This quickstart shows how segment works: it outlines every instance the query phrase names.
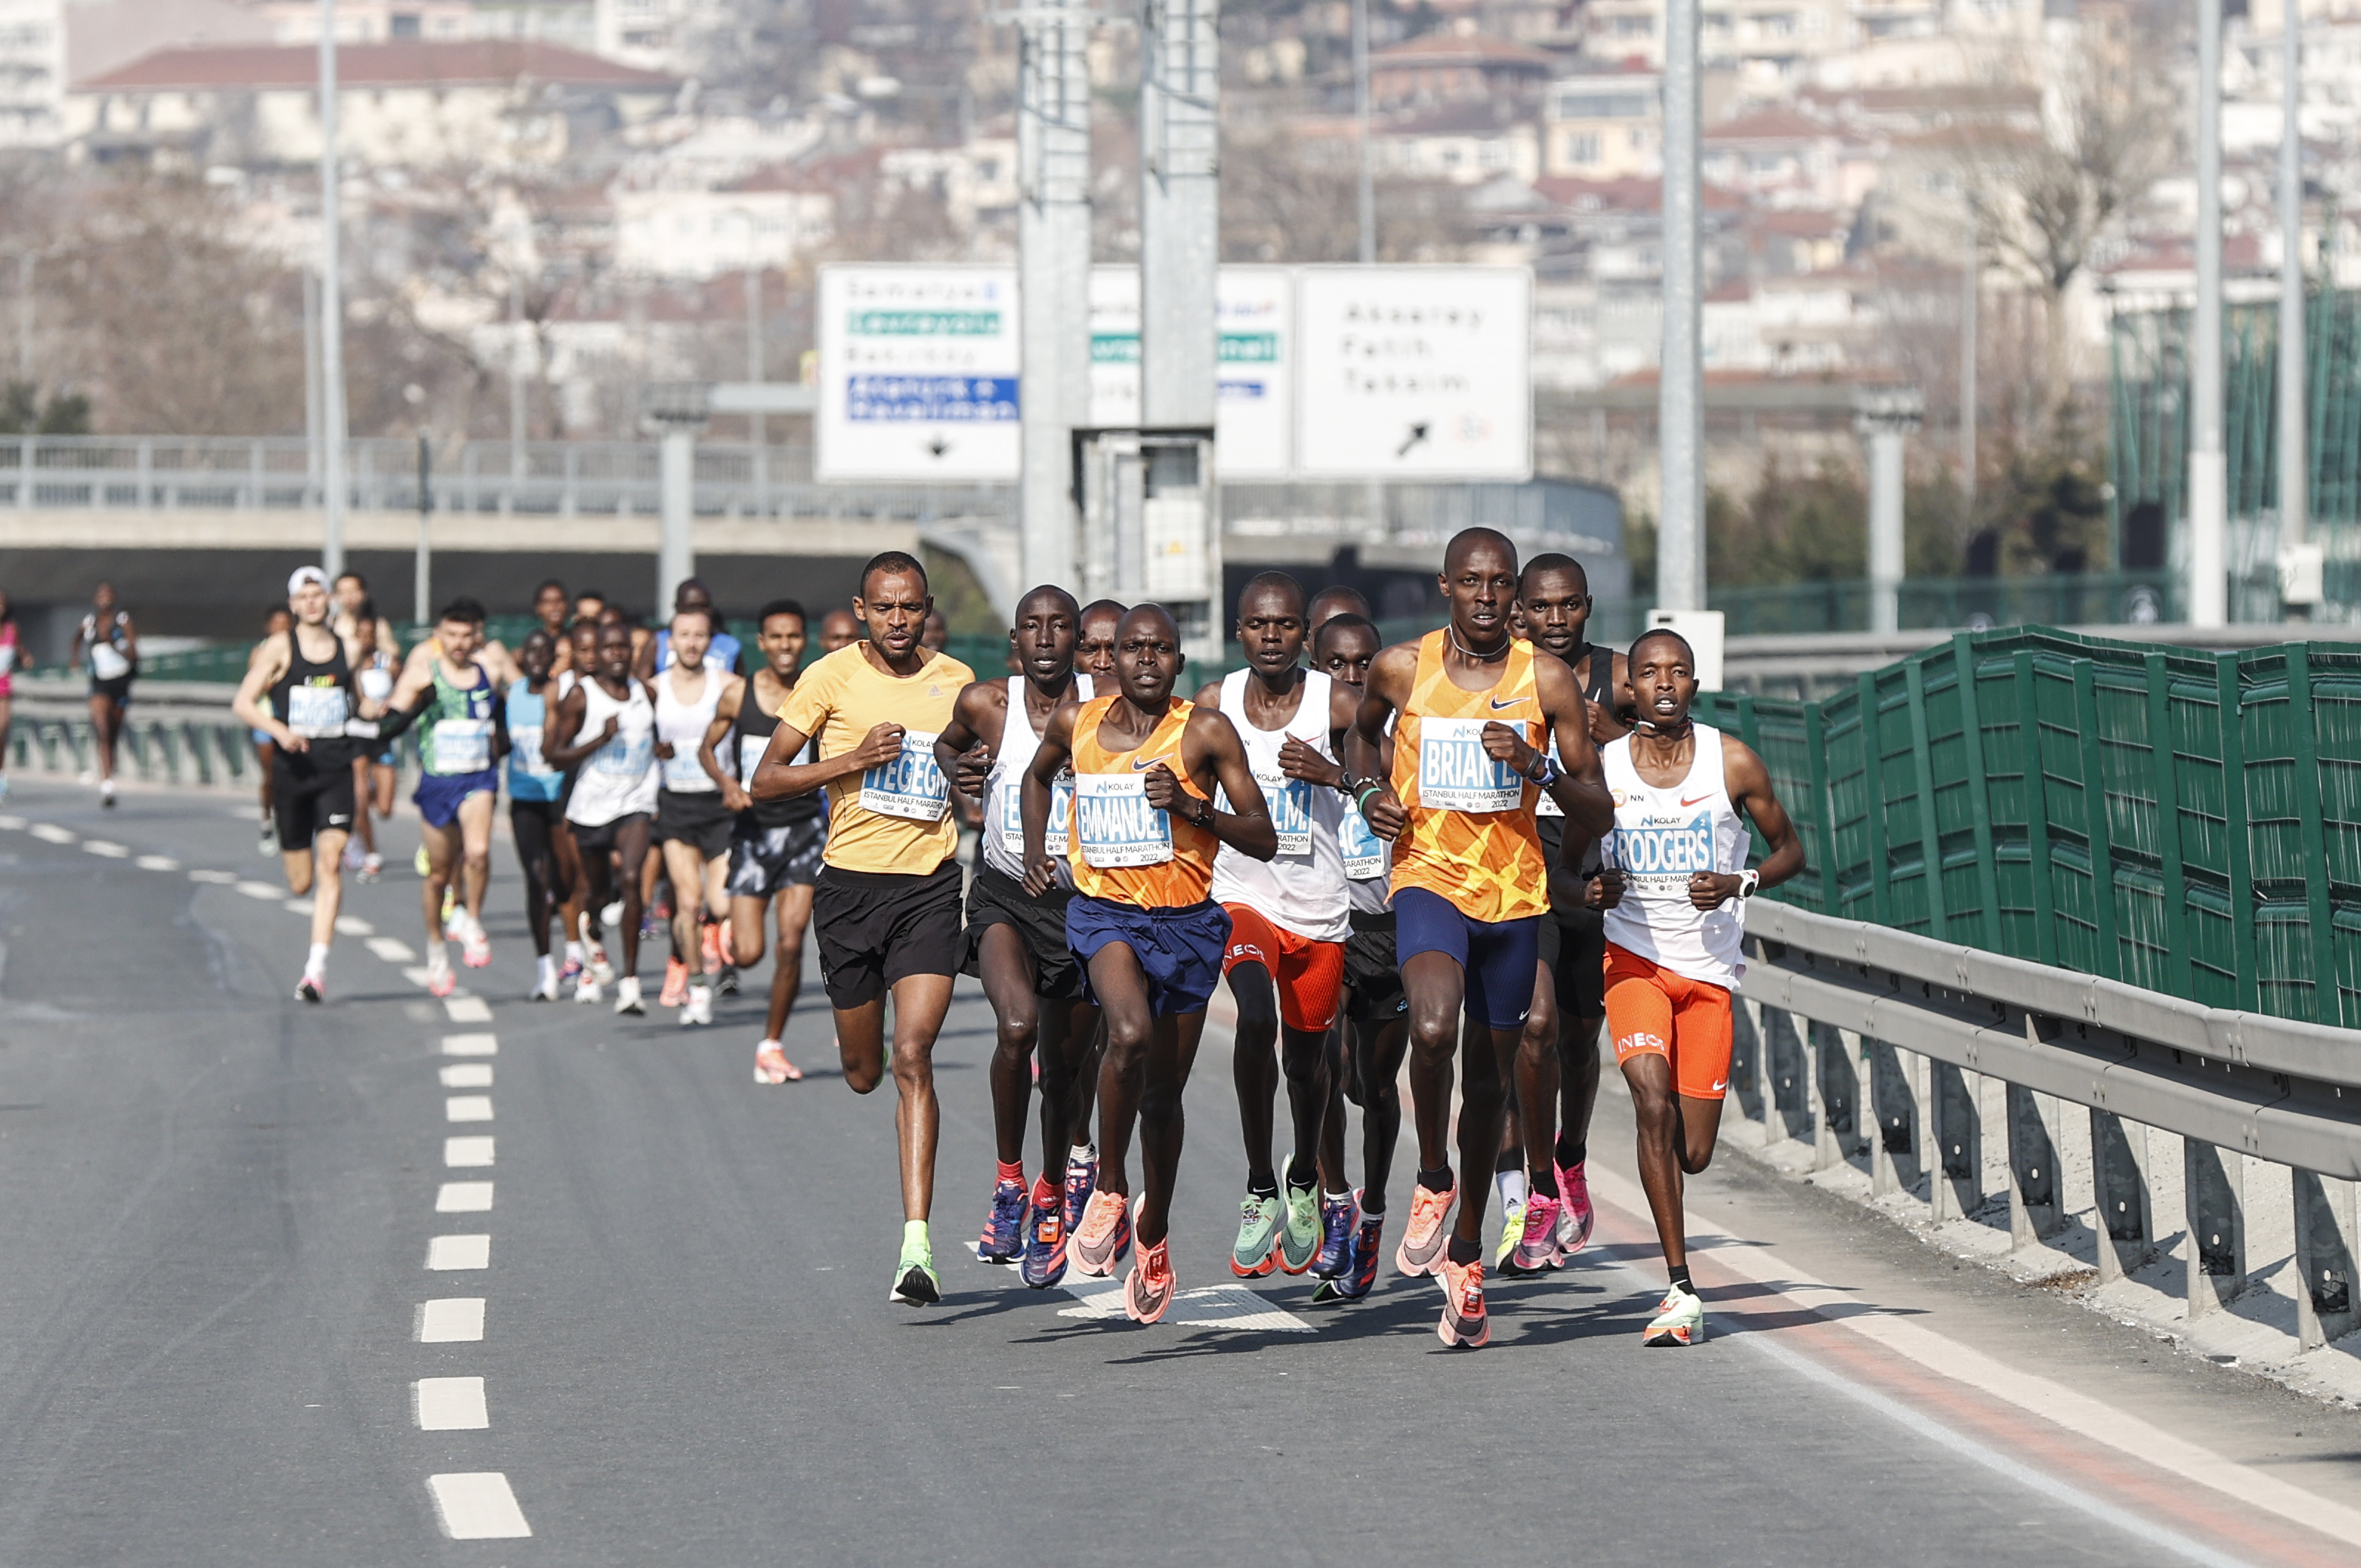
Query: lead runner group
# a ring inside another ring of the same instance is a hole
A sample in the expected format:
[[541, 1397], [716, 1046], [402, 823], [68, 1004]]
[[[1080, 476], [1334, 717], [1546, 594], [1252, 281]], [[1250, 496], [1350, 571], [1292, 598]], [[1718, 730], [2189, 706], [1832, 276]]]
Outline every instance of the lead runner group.
[[[535, 628], [511, 651], [487, 640], [481, 606], [456, 599], [405, 660], [357, 586], [305, 566], [288, 584], [291, 625], [257, 646], [235, 707], [269, 751], [270, 823], [293, 891], [313, 895], [313, 941], [297, 995], [324, 1000], [347, 837], [398, 735], [417, 729], [429, 990], [454, 990], [447, 942], [476, 968], [490, 961], [481, 915], [503, 772], [539, 964], [533, 993], [645, 1013], [637, 970], [642, 905], [660, 874], [673, 888], [665, 993], [685, 1025], [711, 1022], [712, 992], [770, 952], [775, 965], [756, 1082], [796, 1080], [783, 1046], [807, 933], [816, 943], [846, 1083], [863, 1095], [894, 1079], [904, 1222], [890, 1298], [917, 1306], [942, 1299], [929, 1230], [939, 1116], [931, 1057], [960, 974], [980, 979], [998, 1023], [990, 1074], [997, 1168], [976, 1254], [1037, 1288], [1126, 1268], [1121, 1299], [1134, 1321], [1161, 1320], [1178, 1290], [1168, 1215], [1184, 1141], [1182, 1100], [1215, 990], [1227, 983], [1246, 1172], [1232, 1275], [1312, 1274], [1314, 1304], [1367, 1298], [1385, 1262], [1390, 1169], [1407, 1078], [1418, 1163], [1391, 1262], [1441, 1285], [1445, 1344], [1487, 1343], [1485, 1217], [1495, 1191], [1504, 1210], [1490, 1271], [1526, 1275], [1560, 1267], [1592, 1234], [1587, 1143], [1605, 1031], [1634, 1102], [1638, 1171], [1669, 1273], [1644, 1344], [1695, 1344], [1706, 1329], [1683, 1238], [1682, 1182], [1711, 1158], [1728, 1081], [1745, 899], [1802, 870], [1802, 848], [1753, 751], [1691, 717], [1697, 662], [1678, 632], [1657, 628], [1620, 652], [1586, 641], [1593, 604], [1582, 566], [1477, 527], [1449, 542], [1438, 577], [1449, 619], [1419, 639], [1386, 648], [1360, 595], [1263, 572], [1239, 592], [1235, 630], [1246, 666], [1192, 690], [1171, 615], [1037, 587], [1016, 607], [1007, 675], [985, 680], [944, 651], [924, 565], [895, 550], [866, 563], [848, 625], [826, 617], [812, 663], [803, 607], [774, 600], [743, 655], [693, 579], [653, 635], [609, 605], [544, 584]], [[981, 809], [976, 864], [962, 868], [957, 795]], [[1038, 1173], [1027, 1179], [1027, 1122], [1038, 1120]], [[1282, 1086], [1289, 1152], [1276, 1152]]]

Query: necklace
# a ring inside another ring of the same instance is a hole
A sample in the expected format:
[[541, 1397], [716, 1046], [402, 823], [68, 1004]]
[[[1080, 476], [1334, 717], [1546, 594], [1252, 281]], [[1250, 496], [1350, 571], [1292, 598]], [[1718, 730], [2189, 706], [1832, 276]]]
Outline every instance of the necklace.
[[1499, 651], [1489, 653], [1481, 652], [1469, 647], [1457, 638], [1455, 626], [1447, 623], [1445, 628], [1447, 639], [1455, 649], [1465, 656], [1481, 663], [1489, 663], [1505, 657], [1513, 644], [1513, 639], [1505, 640]]

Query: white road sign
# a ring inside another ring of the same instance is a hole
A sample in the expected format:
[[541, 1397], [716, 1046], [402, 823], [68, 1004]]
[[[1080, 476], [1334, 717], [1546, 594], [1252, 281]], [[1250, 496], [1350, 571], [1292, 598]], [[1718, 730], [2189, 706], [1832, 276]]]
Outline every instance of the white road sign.
[[1307, 267], [1297, 271], [1297, 403], [1295, 471], [1305, 477], [1529, 480], [1532, 474], [1530, 360], [1531, 275], [1524, 269], [1465, 266], [1356, 268]]
[[[1216, 474], [1223, 478], [1283, 478], [1290, 473], [1293, 379], [1290, 354], [1293, 279], [1290, 269], [1273, 267], [1223, 267], [1217, 274], [1218, 387], [1216, 411]], [[1091, 422], [1102, 428], [1134, 428], [1140, 419], [1139, 283], [1136, 267], [1094, 267], [1091, 280], [1092, 386]]]
[[816, 420], [817, 473], [821, 481], [1013, 481], [1020, 467], [1019, 411], [1021, 358], [1016, 270], [1002, 267], [858, 265], [820, 269], [818, 345], [821, 382]]

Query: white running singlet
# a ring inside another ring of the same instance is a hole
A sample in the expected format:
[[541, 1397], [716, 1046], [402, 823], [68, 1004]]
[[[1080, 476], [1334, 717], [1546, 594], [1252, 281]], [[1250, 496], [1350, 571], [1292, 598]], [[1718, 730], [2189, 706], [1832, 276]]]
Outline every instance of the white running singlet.
[[654, 766], [654, 712], [641, 681], [630, 679], [628, 698], [619, 702], [594, 678], [579, 683], [587, 699], [578, 738], [598, 734], [610, 716], [618, 719], [617, 733], [579, 764], [576, 784], [566, 812], [568, 820], [587, 828], [599, 827], [630, 814], [653, 812], [659, 774]]
[[[1026, 873], [1021, 808], [1024, 778], [1038, 749], [1039, 734], [1031, 728], [1025, 700], [1025, 677], [1008, 678], [1007, 711], [1001, 741], [985, 784], [983, 851], [986, 864], [1019, 882]], [[1053, 786], [1051, 808], [1045, 837], [1045, 852], [1060, 865], [1061, 884], [1071, 884], [1067, 868], [1073, 794], [1072, 773], [1069, 766]], [[1094, 696], [1091, 675], [1078, 671], [1073, 674], [1079, 702], [1087, 703]]]
[[[717, 793], [720, 785], [703, 767], [697, 752], [714, 718], [726, 677], [709, 658], [704, 665], [704, 685], [701, 696], [694, 704], [677, 697], [673, 686], [674, 669], [664, 670], [652, 682], [656, 691], [654, 713], [656, 739], [671, 745], [672, 756], [661, 760], [661, 788], [675, 794]], [[730, 767], [730, 740], [727, 736], [717, 747], [717, 760], [726, 771]]]
[[[1343, 941], [1349, 933], [1349, 905], [1339, 832], [1346, 805], [1338, 792], [1284, 775], [1279, 763], [1280, 748], [1290, 734], [1324, 758], [1335, 760], [1330, 733], [1331, 676], [1307, 671], [1295, 714], [1282, 729], [1263, 730], [1248, 720], [1246, 707], [1250, 671], [1241, 670], [1224, 677], [1219, 706], [1242, 739], [1248, 765], [1261, 789], [1279, 839], [1279, 853], [1269, 861], [1257, 861], [1224, 845], [1216, 850], [1210, 894], [1216, 902], [1247, 905], [1281, 927], [1314, 941]], [[1217, 790], [1216, 809], [1231, 810], [1225, 795]]]
[[1752, 839], [1727, 791], [1721, 733], [1709, 726], [1694, 723], [1695, 752], [1689, 773], [1676, 785], [1659, 789], [1642, 781], [1631, 759], [1631, 737], [1620, 737], [1602, 749], [1605, 780], [1615, 805], [1615, 828], [1602, 848], [1602, 866], [1622, 870], [1628, 881], [1620, 903], [1603, 916], [1607, 940], [1688, 979], [1730, 990], [1742, 973], [1743, 920], [1735, 898], [1713, 912], [1699, 911], [1689, 900], [1689, 880], [1697, 872], [1735, 873], [1745, 869]]

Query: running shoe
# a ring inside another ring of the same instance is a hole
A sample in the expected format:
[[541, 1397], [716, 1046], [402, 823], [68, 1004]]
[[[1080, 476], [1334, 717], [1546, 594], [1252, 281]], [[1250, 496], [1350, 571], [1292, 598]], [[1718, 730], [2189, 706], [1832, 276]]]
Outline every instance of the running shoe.
[[1349, 1255], [1353, 1232], [1359, 1216], [1355, 1198], [1349, 1193], [1339, 1199], [1320, 1198], [1322, 1241], [1318, 1255], [1312, 1265], [1312, 1273], [1323, 1279], [1332, 1278], [1345, 1269]]
[[1516, 1273], [1534, 1273], [1562, 1266], [1564, 1259], [1557, 1244], [1561, 1204], [1559, 1199], [1535, 1192], [1528, 1197], [1520, 1234], [1512, 1248], [1512, 1261]]
[[322, 978], [306, 973], [300, 980], [293, 995], [299, 1000], [310, 1003], [319, 1003], [324, 1001], [324, 985]]
[[1692, 1345], [1702, 1342], [1706, 1336], [1703, 1303], [1697, 1295], [1676, 1285], [1671, 1288], [1658, 1305], [1657, 1314], [1643, 1332], [1642, 1343], [1647, 1347]]
[[1024, 1183], [1015, 1180], [996, 1180], [987, 1218], [974, 1250], [979, 1261], [1003, 1266], [1016, 1262], [1025, 1250], [1025, 1234], [1028, 1198]]
[[488, 936], [479, 924], [470, 918], [461, 940], [463, 963], [469, 968], [486, 968], [492, 961]]
[[607, 930], [620, 930], [622, 917], [622, 904], [619, 899], [603, 906], [600, 911], [600, 928]]
[[1383, 1254], [1384, 1214], [1363, 1214], [1356, 1230], [1346, 1267], [1328, 1284], [1337, 1298], [1351, 1300], [1364, 1299], [1373, 1288]]
[[260, 824], [258, 851], [262, 858], [271, 858], [280, 851], [274, 821], [266, 817]]
[[1436, 1192], [1421, 1184], [1414, 1186], [1410, 1217], [1396, 1255], [1396, 1265], [1401, 1274], [1415, 1277], [1431, 1273], [1444, 1251], [1447, 1239], [1444, 1226], [1456, 1189]]
[[781, 1041], [767, 1038], [760, 1044], [755, 1057], [754, 1081], [759, 1085], [772, 1086], [799, 1080], [803, 1076], [800, 1071], [785, 1055]]
[[564, 993], [564, 981], [553, 971], [539, 976], [533, 989], [528, 994], [528, 1001], [536, 1003], [560, 1000]]
[[365, 883], [374, 883], [380, 880], [383, 868], [382, 857], [377, 853], [372, 852], [364, 855], [357, 875], [359, 881]]
[[1072, 1233], [1069, 1247], [1070, 1258], [1076, 1272], [1088, 1277], [1107, 1277], [1130, 1244], [1132, 1225], [1127, 1205], [1122, 1195], [1102, 1190], [1094, 1191], [1087, 1203], [1082, 1225]]
[[116, 806], [115, 783], [111, 779], [101, 781], [100, 787], [100, 802], [103, 808], [111, 810]]
[[1497, 1242], [1492, 1266], [1496, 1272], [1510, 1274], [1515, 1249], [1522, 1234], [1524, 1214], [1527, 1205], [1523, 1201], [1504, 1201], [1502, 1226]]
[[1043, 1179], [1034, 1187], [1019, 1269], [1020, 1278], [1028, 1288], [1044, 1288], [1060, 1282], [1067, 1269], [1066, 1233], [1063, 1225], [1060, 1195]]
[[1126, 1317], [1144, 1325], [1159, 1321], [1170, 1307], [1175, 1294], [1176, 1281], [1169, 1261], [1169, 1241], [1140, 1248], [1126, 1282], [1125, 1303]]
[[723, 959], [719, 950], [718, 938], [719, 927], [712, 923], [707, 923], [701, 926], [700, 956], [704, 974], [717, 975], [722, 968]]
[[586, 971], [587, 965], [579, 959], [567, 958], [560, 970], [559, 981], [561, 985], [570, 986], [576, 983]]
[[1484, 1266], [1480, 1257], [1465, 1265], [1452, 1262], [1446, 1254], [1433, 1267], [1447, 1302], [1437, 1325], [1438, 1337], [1447, 1345], [1479, 1348], [1489, 1343], [1489, 1323], [1483, 1293]]
[[447, 883], [441, 912], [444, 933], [446, 938], [457, 938], [464, 929], [464, 924], [455, 924], [455, 918], [463, 921], [465, 917], [464, 906], [459, 903], [456, 877], [452, 883]]
[[715, 987], [718, 993], [723, 995], [736, 995], [740, 991], [741, 979], [738, 968], [733, 964], [724, 963], [719, 970], [716, 979]]
[[698, 983], [688, 986], [686, 1003], [680, 1013], [681, 1026], [709, 1025], [712, 1022], [712, 992], [709, 986]]
[[1277, 1266], [1284, 1205], [1279, 1196], [1260, 1197], [1249, 1191], [1240, 1205], [1241, 1220], [1229, 1263], [1234, 1274], [1241, 1277], [1257, 1277], [1268, 1275]]
[[447, 999], [456, 990], [456, 977], [445, 957], [438, 953], [428, 966], [429, 974], [427, 989], [432, 996]]
[[617, 983], [617, 994], [614, 1010], [618, 1015], [644, 1015], [645, 1010], [638, 976], [623, 976]]
[[1561, 1262], [1584, 1249], [1592, 1233], [1595, 1217], [1587, 1188], [1586, 1162], [1554, 1167], [1560, 1198], [1557, 1240]]
[[575, 999], [577, 1003], [592, 1004], [602, 1001], [602, 990], [600, 982], [591, 975], [586, 974], [577, 980], [575, 992]]
[[1323, 1233], [1317, 1186], [1295, 1187], [1291, 1183], [1284, 1185], [1282, 1194], [1284, 1208], [1279, 1237], [1279, 1265], [1289, 1275], [1299, 1275], [1310, 1268], [1320, 1250]]
[[415, 852], [412, 862], [415, 872], [422, 877], [427, 875], [431, 869], [431, 862], [426, 846], [422, 842]]
[[1096, 1188], [1098, 1159], [1095, 1145], [1084, 1146], [1086, 1152], [1079, 1154], [1070, 1147], [1064, 1180], [1063, 1216], [1065, 1234], [1071, 1237], [1079, 1229], [1089, 1201]]
[[615, 982], [616, 973], [603, 947], [594, 945], [590, 950], [589, 970], [597, 983], [602, 986]]
[[363, 852], [358, 843], [354, 841], [348, 841], [343, 855], [342, 863], [344, 868], [348, 871], [357, 871], [363, 862]]
[[675, 958], [667, 959], [664, 981], [659, 998], [659, 1004], [668, 1008], [680, 1007], [686, 999], [688, 987], [688, 967], [681, 960]]
[[898, 1304], [919, 1306], [938, 1303], [941, 1298], [939, 1278], [935, 1270], [930, 1244], [926, 1238], [923, 1228], [906, 1225], [906, 1234], [895, 1268], [895, 1282], [888, 1299]]

